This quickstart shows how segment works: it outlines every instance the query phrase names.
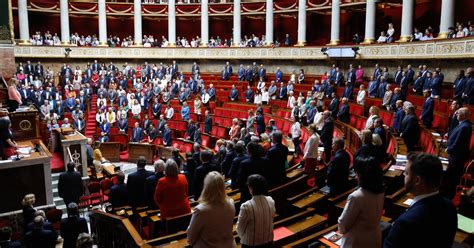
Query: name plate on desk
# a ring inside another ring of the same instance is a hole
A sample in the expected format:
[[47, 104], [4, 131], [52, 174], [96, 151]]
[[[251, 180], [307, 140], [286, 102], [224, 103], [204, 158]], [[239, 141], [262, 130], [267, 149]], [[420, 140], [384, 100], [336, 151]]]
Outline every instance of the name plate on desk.
[[15, 112], [9, 113], [9, 117], [11, 121], [12, 127], [13, 136], [15, 140], [22, 140], [29, 139], [38, 138], [39, 130], [39, 120], [38, 111], [29, 111], [19, 112]]

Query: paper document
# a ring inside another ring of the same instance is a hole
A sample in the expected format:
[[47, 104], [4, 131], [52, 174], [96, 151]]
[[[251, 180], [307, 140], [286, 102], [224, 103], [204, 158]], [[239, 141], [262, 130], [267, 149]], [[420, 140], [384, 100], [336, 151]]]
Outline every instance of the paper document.
[[459, 229], [467, 233], [474, 233], [474, 220], [464, 216], [460, 214], [457, 214], [458, 220], [458, 229]]
[[413, 204], [414, 200], [412, 199], [408, 199], [404, 201], [403, 204], [410, 206]]

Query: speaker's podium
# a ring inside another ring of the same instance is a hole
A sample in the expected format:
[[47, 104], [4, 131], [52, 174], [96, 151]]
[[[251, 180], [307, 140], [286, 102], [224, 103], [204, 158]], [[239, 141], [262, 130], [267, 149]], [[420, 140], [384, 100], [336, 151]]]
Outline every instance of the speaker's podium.
[[82, 177], [87, 177], [87, 152], [86, 148], [87, 138], [79, 132], [74, 130], [70, 128], [60, 128], [55, 130], [58, 132], [61, 145], [63, 153], [64, 161], [65, 165], [71, 161], [75, 163], [77, 169], [82, 175]]

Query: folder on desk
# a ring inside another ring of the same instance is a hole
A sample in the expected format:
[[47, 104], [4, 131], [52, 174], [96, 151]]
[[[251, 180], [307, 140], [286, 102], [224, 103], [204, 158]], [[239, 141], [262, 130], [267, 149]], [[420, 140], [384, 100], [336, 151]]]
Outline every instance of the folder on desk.
[[273, 230], [274, 234], [274, 241], [276, 241], [285, 238], [294, 234], [293, 232], [285, 227], [280, 227]]
[[458, 220], [458, 229], [459, 229], [467, 233], [474, 233], [474, 219], [471, 219], [460, 214], [457, 214]]

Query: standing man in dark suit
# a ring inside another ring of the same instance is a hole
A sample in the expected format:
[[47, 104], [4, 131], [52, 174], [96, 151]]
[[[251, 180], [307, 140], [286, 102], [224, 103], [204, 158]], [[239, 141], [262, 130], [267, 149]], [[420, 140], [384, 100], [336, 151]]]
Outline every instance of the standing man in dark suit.
[[402, 122], [405, 116], [405, 112], [403, 108], [403, 101], [401, 100], [397, 100], [396, 102], [396, 106], [394, 119], [392, 127], [396, 133], [400, 133], [402, 128]]
[[282, 144], [283, 136], [281, 131], [278, 130], [273, 132], [272, 136], [272, 140], [273, 146], [268, 149], [266, 156], [272, 169], [268, 173], [272, 176], [268, 180], [272, 182], [273, 185], [279, 185], [285, 183], [287, 179], [286, 174], [286, 165], [288, 153], [288, 148]]
[[246, 70], [242, 64], [241, 64], [238, 69], [237, 73], [238, 79], [238, 81], [244, 81], [246, 77]]
[[229, 80], [230, 75], [228, 73], [226, 69], [226, 66], [224, 66], [221, 72], [221, 79], [224, 80]]
[[153, 172], [145, 170], [146, 160], [145, 156], [139, 156], [137, 162], [137, 171], [133, 173], [128, 176], [127, 184], [127, 188], [129, 196], [129, 201], [132, 208], [147, 206], [145, 191], [145, 182], [147, 177], [152, 176]]
[[418, 121], [418, 119], [415, 114], [415, 110], [413, 106], [408, 106], [410, 107], [406, 107], [405, 112], [406, 114], [402, 122], [402, 125], [400, 133], [400, 137], [402, 137], [407, 148], [408, 153], [409, 152], [414, 151], [417, 144], [419, 140], [420, 134], [420, 127]]
[[411, 86], [412, 85], [414, 81], [412, 80], [414, 80], [415, 72], [412, 68], [411, 64], [407, 65], [407, 70], [405, 71], [405, 75], [408, 80], [408, 82]]
[[407, 190], [412, 193], [414, 197], [410, 207], [393, 223], [390, 231], [384, 242], [384, 248], [409, 247], [452, 247], [457, 227], [457, 215], [456, 210], [452, 202], [441, 196], [438, 192], [442, 176], [442, 165], [439, 159], [435, 156], [423, 153], [409, 153], [407, 157], [408, 161], [404, 172], [405, 176], [404, 183]]
[[331, 113], [332, 116], [335, 117], [337, 116], [339, 109], [339, 101], [336, 96], [336, 93], [332, 91], [331, 96], [332, 99], [328, 108], [328, 109]]
[[285, 82], [281, 82], [280, 85], [279, 93], [278, 95], [278, 99], [282, 100], [286, 99], [287, 95], [287, 88], [284, 83]]
[[334, 80], [337, 86], [340, 87], [342, 86], [343, 80], [343, 76], [342, 71], [341, 73], [339, 67], [336, 67], [334, 76]]
[[434, 101], [430, 94], [430, 90], [424, 90], [423, 93], [424, 98], [425, 96], [425, 101], [423, 105], [421, 114], [420, 118], [422, 121], [423, 125], [427, 127], [427, 128], [431, 128], [433, 120], [434, 106]]
[[446, 152], [449, 156], [449, 163], [444, 180], [443, 194], [451, 200], [454, 196], [456, 191], [456, 187], [459, 183], [460, 179], [464, 172], [464, 163], [469, 160], [472, 129], [472, 124], [469, 119], [471, 114], [467, 107], [463, 107], [456, 111], [457, 119], [459, 123], [450, 134], [448, 140]]
[[329, 194], [330, 196], [334, 196], [339, 194], [343, 192], [348, 188], [349, 182], [348, 178], [349, 174], [350, 158], [349, 154], [344, 149], [345, 145], [345, 141], [341, 138], [337, 138], [333, 141], [332, 148], [334, 152], [334, 157], [330, 161], [328, 165], [327, 172], [327, 185], [330, 189]]
[[247, 66], [246, 70], [245, 68], [245, 80], [248, 81], [249, 85], [253, 85], [254, 76], [253, 71], [253, 70], [250, 66]]
[[83, 194], [83, 186], [81, 174], [75, 170], [75, 165], [72, 161], [67, 164], [67, 171], [63, 173], [59, 176], [58, 185], [58, 191], [59, 195], [64, 201], [67, 207], [71, 202], [78, 203], [80, 198]]
[[139, 122], [135, 122], [135, 127], [132, 129], [132, 133], [131, 142], [140, 142], [142, 140], [143, 136], [143, 129], [139, 126]]
[[[455, 99], [462, 99], [462, 94], [464, 90], [466, 83], [466, 78], [464, 74], [464, 70], [460, 70], [457, 75], [455, 80], [453, 83], [454, 92], [453, 97]], [[22, 95], [22, 100], [23, 98], [23, 93]]]
[[398, 65], [397, 70], [395, 74], [394, 81], [395, 84], [400, 85], [401, 83], [401, 82], [403, 75], [402, 76], [403, 72], [402, 68], [403, 67], [399, 66]]
[[217, 169], [211, 162], [212, 158], [212, 154], [208, 151], [202, 151], [201, 154], [200, 159], [202, 164], [198, 167], [195, 170], [193, 178], [193, 182], [194, 198], [196, 200], [198, 200], [201, 194], [204, 184], [204, 180], [207, 174], [212, 171], [217, 171]]
[[406, 75], [406, 71], [402, 72], [402, 76], [400, 80], [400, 91], [401, 89], [400, 97], [402, 100], [406, 100], [407, 93], [408, 91], [409, 84], [409, 80], [407, 76]]
[[34, 218], [33, 223], [33, 230], [26, 233], [24, 240], [27, 248], [55, 248], [56, 244], [57, 236], [58, 236], [55, 231], [47, 230], [43, 228], [44, 223], [44, 219], [40, 214]]
[[124, 206], [128, 204], [128, 193], [126, 184], [124, 183], [125, 179], [125, 174], [121, 171], [120, 170], [117, 174], [118, 183], [110, 188], [109, 201], [111, 203], [114, 208]]
[[462, 97], [465, 103], [472, 105], [474, 105], [474, 72], [473, 68], [469, 67], [471, 68], [467, 68], [466, 73], [466, 82], [463, 93], [462, 92]]
[[459, 100], [455, 99], [456, 100], [453, 100], [450, 107], [452, 112], [448, 118], [448, 129], [447, 133], [448, 137], [457, 126], [458, 126], [459, 122], [457, 116], [457, 112], [462, 106], [462, 101], [458, 99]]
[[[251, 197], [249, 190], [247, 186], [247, 179], [249, 175], [256, 174], [260, 174], [268, 180], [271, 178], [271, 170], [269, 161], [265, 158], [262, 157], [263, 149], [261, 145], [254, 142], [250, 142], [247, 146], [249, 157], [248, 159], [244, 160], [240, 163], [240, 169], [238, 178], [238, 182], [241, 194], [241, 203], [243, 203], [252, 198]], [[268, 183], [273, 185], [273, 182]]]
[[320, 139], [323, 144], [324, 150], [325, 160], [326, 164], [330, 160], [331, 156], [331, 152], [333, 139], [334, 123], [331, 116], [330, 112], [326, 110], [327, 111], [324, 111], [322, 115], [323, 115], [324, 123], [321, 132]]
[[349, 123], [350, 119], [350, 108], [348, 103], [348, 99], [344, 97], [343, 96], [341, 103], [342, 101], [342, 105], [339, 110], [337, 114], [337, 116], [340, 121], [345, 123]]
[[155, 173], [150, 176], [146, 178], [145, 187], [145, 192], [149, 210], [150, 209], [158, 209], [158, 207], [155, 202], [154, 199], [155, 191], [157, 184], [158, 180], [164, 176], [165, 163], [163, 160], [159, 159], [160, 160], [155, 161], [154, 165]]
[[167, 122], [164, 126], [163, 137], [163, 145], [166, 146], [170, 146], [172, 145], [171, 130], [168, 125]]
[[87, 222], [85, 218], [79, 217], [78, 205], [75, 203], [71, 203], [67, 205], [67, 211], [68, 217], [61, 220], [60, 232], [63, 239], [64, 239], [63, 248], [75, 248], [77, 239], [80, 233], [89, 233]]

